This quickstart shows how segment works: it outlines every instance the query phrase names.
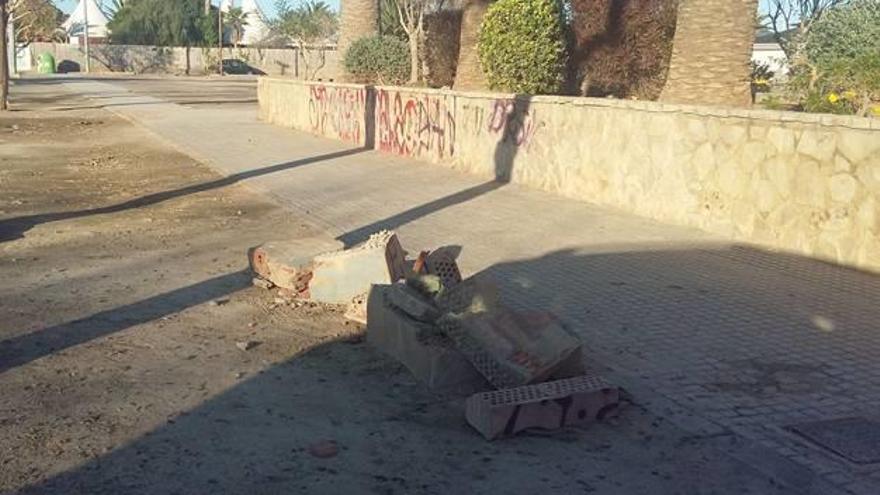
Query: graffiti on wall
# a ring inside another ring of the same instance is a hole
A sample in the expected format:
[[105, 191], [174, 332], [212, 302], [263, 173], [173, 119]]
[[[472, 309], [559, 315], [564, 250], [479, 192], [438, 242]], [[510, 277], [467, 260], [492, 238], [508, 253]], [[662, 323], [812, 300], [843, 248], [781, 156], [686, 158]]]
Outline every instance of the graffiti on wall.
[[493, 134], [499, 135], [502, 141], [518, 146], [529, 146], [537, 130], [541, 126], [538, 120], [536, 111], [529, 108], [527, 102], [510, 99], [496, 99], [490, 106], [488, 125], [488, 131]]
[[416, 157], [430, 155], [441, 158], [454, 156], [456, 124], [454, 113], [446, 104], [446, 97], [439, 95], [430, 95], [406, 96], [400, 92], [380, 90], [376, 93], [377, 144], [380, 150], [406, 156]]
[[312, 85], [310, 89], [309, 104], [309, 119], [313, 131], [322, 135], [335, 138], [354, 143], [360, 143], [364, 135], [365, 106], [366, 102], [366, 89], [317, 85]]

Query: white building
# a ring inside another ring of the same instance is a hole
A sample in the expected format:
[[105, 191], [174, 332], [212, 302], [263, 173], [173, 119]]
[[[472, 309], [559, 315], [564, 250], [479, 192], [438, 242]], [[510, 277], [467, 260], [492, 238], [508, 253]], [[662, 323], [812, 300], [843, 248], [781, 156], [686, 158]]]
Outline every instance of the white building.
[[[755, 42], [753, 46], [752, 61], [756, 63], [765, 64], [778, 76], [783, 76], [787, 75], [789, 69], [786, 55], [779, 43], [777, 42], [773, 33], [765, 30], [760, 30], [756, 36]], [[792, 36], [793, 32], [789, 33], [783, 33], [783, 36]]]
[[246, 16], [247, 25], [245, 26], [242, 41], [244, 45], [256, 45], [266, 40], [270, 34], [270, 29], [264, 12], [261, 8], [257, 0], [242, 0], [242, 9]]
[[88, 24], [88, 32], [89, 40], [97, 43], [106, 42], [109, 36], [107, 26], [109, 19], [99, 6], [96, 0], [80, 0], [68, 18], [62, 25], [69, 38], [71, 44], [77, 45], [83, 42], [86, 30], [85, 21], [87, 12]]

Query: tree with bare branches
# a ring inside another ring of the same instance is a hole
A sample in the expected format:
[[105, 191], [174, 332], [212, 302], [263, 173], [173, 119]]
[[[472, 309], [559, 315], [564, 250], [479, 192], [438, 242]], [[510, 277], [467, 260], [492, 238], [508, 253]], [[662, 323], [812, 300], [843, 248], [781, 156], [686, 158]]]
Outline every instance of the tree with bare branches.
[[435, 12], [443, 8], [444, 0], [396, 0], [396, 7], [400, 23], [407, 37], [410, 51], [411, 70], [409, 84], [415, 84], [423, 81], [424, 63], [425, 29], [425, 17], [432, 12]]
[[827, 10], [847, 2], [849, 0], [769, 0], [766, 18], [766, 26], [773, 32], [774, 37], [781, 47], [788, 60], [792, 61], [797, 51], [797, 41], [805, 36], [814, 22], [822, 17]]

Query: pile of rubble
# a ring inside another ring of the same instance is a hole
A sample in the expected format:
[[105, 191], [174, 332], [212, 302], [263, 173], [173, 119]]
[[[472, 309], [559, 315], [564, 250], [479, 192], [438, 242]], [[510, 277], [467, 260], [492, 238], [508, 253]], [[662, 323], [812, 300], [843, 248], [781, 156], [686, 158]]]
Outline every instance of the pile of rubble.
[[369, 241], [350, 249], [341, 249], [339, 243], [313, 240], [266, 244], [251, 250], [249, 259], [257, 276], [294, 297], [324, 303], [349, 305], [346, 316], [367, 325], [367, 341], [402, 363], [419, 380], [435, 392], [473, 394], [466, 401], [466, 417], [469, 423], [488, 439], [511, 435], [530, 428], [552, 429], [599, 420], [617, 408], [620, 391], [597, 376], [585, 375], [581, 342], [551, 312], [514, 310], [502, 304], [496, 284], [478, 277], [463, 279], [457, 264], [458, 249], [450, 247], [420, 253], [416, 260], [408, 260], [395, 232], [382, 231], [370, 237]]

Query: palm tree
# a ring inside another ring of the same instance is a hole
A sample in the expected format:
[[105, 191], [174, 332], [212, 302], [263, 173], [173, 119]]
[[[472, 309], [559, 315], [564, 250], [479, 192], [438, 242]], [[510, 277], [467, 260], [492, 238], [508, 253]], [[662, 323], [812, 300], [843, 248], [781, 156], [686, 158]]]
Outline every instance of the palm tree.
[[353, 42], [361, 38], [378, 35], [379, 29], [379, 11], [378, 0], [340, 0], [340, 32], [337, 47], [340, 63], [344, 58], [345, 54]]
[[754, 21], [758, 0], [680, 0], [673, 49], [667, 81], [661, 96], [661, 101], [736, 106], [747, 106], [751, 104], [750, 80], [750, 61], [755, 33]]
[[238, 7], [233, 7], [223, 14], [224, 18], [224, 23], [232, 31], [233, 39], [233, 43], [236, 48], [238, 47], [244, 34], [244, 28], [248, 25], [247, 18], [248, 14], [244, 12], [242, 8]]
[[488, 85], [480, 64], [478, 48], [479, 31], [491, 0], [465, 0], [463, 6], [460, 40], [460, 48], [454, 88], [464, 90], [485, 89]]

